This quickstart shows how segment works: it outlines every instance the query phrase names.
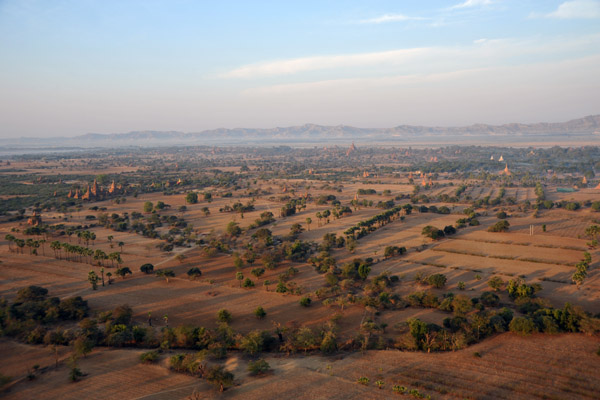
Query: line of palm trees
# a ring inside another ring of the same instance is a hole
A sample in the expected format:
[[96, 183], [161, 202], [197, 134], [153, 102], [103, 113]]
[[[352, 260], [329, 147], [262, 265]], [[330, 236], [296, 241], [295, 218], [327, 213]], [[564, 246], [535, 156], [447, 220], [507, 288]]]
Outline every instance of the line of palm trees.
[[52, 241], [50, 247], [55, 251], [55, 257], [62, 260], [62, 252], [64, 252], [66, 260], [78, 262], [86, 262], [92, 265], [95, 263], [100, 266], [105, 266], [104, 262], [109, 259], [113, 267], [116, 262], [119, 267], [122, 262], [121, 253], [117, 252], [107, 253], [99, 249], [94, 250], [89, 248], [57, 241]]
[[[49, 246], [54, 252], [55, 258], [62, 259], [64, 253], [65, 260], [76, 262], [85, 262], [92, 265], [95, 263], [100, 266], [105, 266], [105, 261], [110, 260], [112, 267], [116, 263], [119, 267], [123, 262], [120, 252], [107, 253], [99, 249], [94, 250], [90, 248], [59, 241], [52, 241]], [[45, 256], [45, 246], [46, 240], [20, 239], [8, 233], [5, 238], [8, 242], [10, 252], [15, 251], [22, 254], [25, 246], [29, 247], [29, 253], [37, 255], [37, 249], [41, 247]], [[95, 240], [95, 233], [93, 237], [90, 235], [88, 240]]]

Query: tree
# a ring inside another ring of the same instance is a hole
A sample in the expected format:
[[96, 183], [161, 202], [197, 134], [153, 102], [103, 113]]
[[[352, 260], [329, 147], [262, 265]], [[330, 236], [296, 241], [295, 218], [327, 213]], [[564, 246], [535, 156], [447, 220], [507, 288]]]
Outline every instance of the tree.
[[209, 204], [212, 200], [212, 194], [209, 192], [205, 192], [203, 196], [205, 201], [209, 202]]
[[198, 194], [195, 192], [190, 192], [186, 194], [185, 199], [186, 203], [190, 204], [194, 204], [198, 203]]
[[265, 270], [264, 268], [258, 267], [260, 268], [255, 268], [251, 270], [252, 275], [253, 275], [257, 278], [259, 278], [264, 274]]
[[320, 349], [322, 353], [327, 354], [331, 354], [337, 351], [337, 344], [336, 337], [334, 333], [330, 331], [329, 331], [324, 334], [324, 335], [323, 339], [320, 345]]
[[444, 231], [430, 225], [426, 226], [422, 229], [422, 235], [426, 237], [433, 239], [431, 240], [436, 240], [445, 236]]
[[118, 244], [118, 245], [120, 248], [121, 253], [123, 252], [123, 248], [125, 244], [123, 241], [119, 241]]
[[298, 223], [294, 223], [290, 228], [290, 234], [294, 236], [298, 235], [304, 230], [300, 224]]
[[152, 273], [154, 269], [154, 265], [150, 263], [146, 263], [141, 266], [140, 267], [140, 271], [146, 274], [150, 274]]
[[241, 289], [243, 278], [244, 280], [244, 276], [242, 272], [241, 271], [237, 271], [239, 272], [236, 272], [236, 278], [239, 282], [240, 287]]
[[231, 313], [227, 310], [226, 309], [222, 309], [218, 311], [217, 316], [217, 320], [220, 322], [228, 323], [231, 321], [232, 317]]
[[312, 223], [312, 219], [309, 217], [306, 218], [306, 222], [308, 229], [309, 232], [310, 230], [310, 224]]
[[245, 288], [250, 288], [255, 286], [254, 282], [249, 278], [246, 278], [243, 282], [242, 286]]
[[100, 279], [96, 273], [93, 270], [88, 273], [88, 280], [92, 286], [93, 291], [94, 290], [97, 290], [97, 285], [100, 280]]
[[132, 275], [132, 271], [127, 267], [122, 267], [117, 269], [116, 274], [124, 279], [127, 274]]
[[263, 319], [266, 315], [266, 313], [263, 307], [262, 306], [258, 306], [254, 312], [254, 315], [259, 319]]
[[222, 393], [225, 389], [233, 384], [234, 376], [231, 372], [225, 370], [224, 367], [219, 365], [220, 366], [215, 366], [208, 369], [205, 375], [206, 380], [211, 383], [219, 387]]
[[179, 263], [183, 263], [186, 257], [184, 254], [179, 254], [175, 257], [176, 259]]
[[302, 297], [300, 301], [300, 305], [304, 307], [309, 307], [311, 305], [312, 301], [310, 297], [305, 297], [307, 296], [303, 297]]
[[81, 355], [85, 358], [87, 354], [89, 354], [92, 350], [95, 344], [93, 340], [89, 338], [84, 336], [81, 336], [76, 339], [73, 343], [74, 350], [77, 355]]
[[510, 225], [510, 223], [509, 222], [505, 220], [501, 220], [496, 223], [490, 227], [488, 229], [489, 232], [503, 232], [507, 231]]
[[229, 222], [226, 228], [226, 232], [231, 236], [234, 237], [238, 237], [241, 233], [242, 232], [241, 229], [237, 223], [233, 221]]
[[202, 274], [201, 270], [197, 267], [191, 267], [187, 272], [187, 274], [190, 279], [194, 279], [194, 280], [200, 277]]
[[361, 279], [366, 280], [371, 270], [371, 268], [368, 264], [364, 263], [361, 263], [358, 267], [358, 275], [359, 275]]
[[523, 335], [528, 335], [532, 333], [537, 332], [537, 328], [533, 320], [527, 317], [514, 317], [511, 321], [509, 325], [509, 331], [517, 333]]
[[502, 287], [504, 285], [504, 281], [499, 277], [497, 276], [493, 276], [488, 282], [488, 286], [496, 291], [499, 291]]
[[436, 273], [431, 275], [426, 279], [428, 283], [436, 288], [442, 288], [446, 283], [447, 279], [445, 275], [443, 274]]
[[167, 283], [169, 282], [169, 278], [174, 277], [175, 277], [175, 274], [173, 270], [167, 269], [161, 269], [156, 272], [156, 276], [165, 278], [165, 279]]
[[250, 375], [262, 375], [268, 373], [271, 369], [270, 365], [263, 359], [259, 359], [255, 361], [250, 361], [247, 368]]
[[149, 213], [151, 213], [153, 210], [153, 203], [149, 201], [146, 201], [143, 206], [143, 208], [144, 212]]

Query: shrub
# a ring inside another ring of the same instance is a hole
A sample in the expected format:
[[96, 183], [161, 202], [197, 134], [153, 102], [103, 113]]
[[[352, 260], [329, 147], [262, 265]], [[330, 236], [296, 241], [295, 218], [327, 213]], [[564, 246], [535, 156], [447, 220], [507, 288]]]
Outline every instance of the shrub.
[[266, 316], [266, 312], [262, 306], [258, 306], [254, 312], [254, 314], [258, 319], [262, 319], [263, 318]]
[[512, 319], [509, 325], [509, 331], [522, 335], [528, 335], [532, 333], [537, 332], [537, 328], [533, 320], [527, 317], [516, 317]]
[[504, 282], [500, 277], [496, 276], [493, 276], [488, 282], [488, 286], [496, 291], [500, 290], [504, 284]]
[[140, 271], [146, 274], [150, 274], [153, 272], [154, 268], [153, 264], [149, 263], [147, 263], [140, 266]]
[[140, 361], [144, 363], [153, 363], [157, 361], [159, 357], [159, 355], [158, 351], [154, 350], [155, 351], [150, 351], [142, 353], [140, 356]]
[[437, 273], [437, 274], [430, 275], [427, 279], [428, 284], [432, 285], [436, 288], [442, 288], [446, 283], [447, 279], [445, 275]]
[[367, 386], [368, 385], [370, 381], [369, 378], [362, 376], [364, 377], [360, 377], [357, 379], [357, 383]]
[[483, 292], [481, 296], [480, 295], [480, 300], [483, 305], [489, 307], [496, 307], [499, 305], [500, 301], [499, 297], [495, 294], [491, 292]]
[[227, 310], [226, 309], [222, 309], [218, 311], [217, 316], [217, 320], [221, 322], [229, 323], [231, 321], [232, 317], [231, 313]]
[[329, 331], [330, 332], [326, 332], [321, 343], [320, 348], [321, 352], [325, 354], [329, 354], [334, 353], [337, 349], [337, 343], [335, 334], [333, 332]]
[[309, 307], [311, 305], [312, 301], [310, 297], [302, 297], [300, 301], [300, 305], [304, 307]]
[[247, 278], [243, 281], [242, 287], [243, 286], [245, 288], [250, 288], [255, 286], [254, 282], [251, 279]]
[[510, 225], [508, 221], [504, 220], [502, 220], [497, 222], [497, 223], [490, 227], [488, 229], [489, 232], [503, 232], [507, 231]]
[[204, 376], [207, 381], [219, 387], [222, 393], [225, 389], [233, 384], [234, 376], [231, 372], [224, 370], [224, 366], [216, 366], [209, 368]]
[[199, 278], [202, 274], [201, 270], [197, 267], [191, 267], [187, 272], [187, 274], [190, 279], [195, 279]]
[[250, 361], [248, 365], [248, 372], [252, 375], [262, 375], [267, 373], [271, 371], [271, 368], [267, 361], [263, 359], [259, 359], [255, 361]]

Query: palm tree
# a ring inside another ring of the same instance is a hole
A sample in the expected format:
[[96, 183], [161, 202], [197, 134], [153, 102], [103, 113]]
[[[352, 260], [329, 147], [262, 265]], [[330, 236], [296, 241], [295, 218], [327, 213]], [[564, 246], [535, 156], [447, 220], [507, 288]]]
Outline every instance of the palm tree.
[[123, 252], [123, 248], [125, 244], [123, 241], [119, 241], [118, 244], [119, 248], [120, 246], [121, 253]]
[[23, 248], [25, 245], [25, 241], [22, 239], [15, 239], [15, 243], [20, 251], [22, 255], [23, 252]]
[[51, 249], [53, 250], [55, 254], [55, 258], [61, 259], [60, 258], [61, 243], [58, 241], [52, 241], [50, 245]]
[[307, 216], [306, 221], [308, 227], [308, 231], [310, 231], [310, 225], [312, 222], [312, 220], [309, 216], [308, 218]]
[[8, 241], [9, 251], [13, 252], [11, 244], [14, 243], [16, 239], [15, 236], [11, 235], [12, 234], [7, 234], [4, 239]]
[[320, 222], [322, 218], [322, 216], [321, 212], [317, 212], [316, 215], [316, 216], [318, 219], [318, 224], [320, 227]]

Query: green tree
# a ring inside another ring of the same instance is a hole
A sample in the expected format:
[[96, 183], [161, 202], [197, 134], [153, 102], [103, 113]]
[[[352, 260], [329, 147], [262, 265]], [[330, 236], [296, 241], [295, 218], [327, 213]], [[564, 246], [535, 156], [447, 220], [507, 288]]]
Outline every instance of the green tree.
[[151, 274], [154, 270], [154, 265], [150, 263], [146, 263], [141, 266], [140, 267], [140, 271], [146, 274]]
[[202, 274], [201, 270], [197, 267], [191, 267], [187, 272], [187, 274], [190, 279], [195, 279], [199, 278]]
[[504, 281], [498, 276], [493, 276], [488, 282], [488, 286], [496, 291], [499, 291], [502, 287], [504, 285]]
[[94, 290], [97, 290], [97, 285], [100, 280], [100, 279], [96, 273], [93, 270], [88, 273], [88, 280], [92, 286], [93, 291]]
[[117, 268], [116, 274], [124, 279], [126, 275], [132, 275], [132, 271], [127, 267]]
[[149, 201], [147, 201], [143, 204], [143, 208], [144, 212], [149, 213], [151, 213], [153, 210], [153, 203]]
[[254, 314], [258, 319], [262, 319], [266, 316], [266, 312], [262, 306], [259, 306], [255, 309]]
[[233, 221], [229, 222], [226, 228], [226, 233], [233, 237], [237, 237], [240, 236], [241, 232], [242, 232], [241, 229], [237, 223]]
[[195, 192], [190, 192], [186, 194], [185, 199], [186, 203], [190, 204], [194, 204], [198, 203], [198, 194]]
[[219, 387], [222, 393], [225, 389], [233, 384], [234, 376], [231, 372], [225, 370], [223, 366], [215, 366], [208, 369], [205, 375], [206, 380], [211, 383]]
[[165, 279], [167, 283], [169, 282], [169, 278], [175, 277], [175, 274], [173, 270], [169, 269], [161, 269], [156, 272], [156, 276], [159, 277], [165, 278]]
[[244, 281], [244, 276], [242, 272], [241, 271], [237, 271], [239, 272], [236, 272], [236, 278], [239, 282], [240, 287], [241, 289], [242, 283], [243, 279]]
[[218, 311], [217, 316], [217, 320], [220, 322], [228, 323], [231, 321], [232, 317], [231, 313], [227, 310], [226, 309], [222, 309]]
[[444, 287], [447, 281], [446, 275], [437, 273], [430, 275], [427, 279], [428, 283], [436, 288], [440, 288]]

